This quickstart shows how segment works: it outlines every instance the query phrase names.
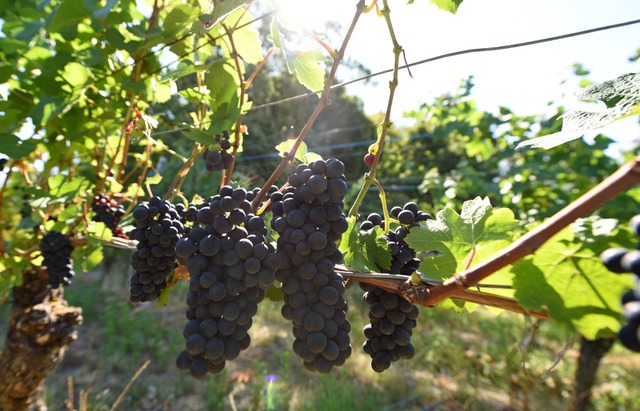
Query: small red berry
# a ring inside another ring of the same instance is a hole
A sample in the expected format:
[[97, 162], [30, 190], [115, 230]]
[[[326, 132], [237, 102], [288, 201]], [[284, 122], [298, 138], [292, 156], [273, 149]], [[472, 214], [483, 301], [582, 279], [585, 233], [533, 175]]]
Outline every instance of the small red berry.
[[369, 153], [364, 156], [364, 163], [370, 168], [371, 168], [374, 162], [375, 156], [372, 154]]

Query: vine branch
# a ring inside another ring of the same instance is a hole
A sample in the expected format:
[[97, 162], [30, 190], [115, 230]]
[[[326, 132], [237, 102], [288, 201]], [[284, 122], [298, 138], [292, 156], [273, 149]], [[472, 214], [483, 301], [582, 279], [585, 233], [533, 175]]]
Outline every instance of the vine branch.
[[302, 143], [308, 132], [324, 108], [330, 104], [329, 93], [339, 65], [343, 58], [345, 51], [359, 18], [365, 7], [364, 0], [359, 0], [356, 7], [356, 11], [351, 23], [340, 48], [333, 60], [332, 66], [319, 101], [314, 110], [302, 129], [291, 149], [286, 155], [274, 171], [252, 202], [252, 209], [256, 209], [266, 194], [268, 190], [276, 181], [290, 163], [294, 160], [296, 151]]
[[482, 280], [506, 266], [514, 263], [528, 255], [533, 253], [548, 240], [577, 219], [586, 216], [634, 185], [640, 183], [640, 156], [630, 162], [622, 166], [614, 173], [592, 189], [540, 225], [517, 240], [498, 254], [446, 280], [441, 284], [430, 288], [421, 288], [411, 299], [411, 303], [430, 306], [437, 303], [462, 291], [466, 288], [477, 284]]

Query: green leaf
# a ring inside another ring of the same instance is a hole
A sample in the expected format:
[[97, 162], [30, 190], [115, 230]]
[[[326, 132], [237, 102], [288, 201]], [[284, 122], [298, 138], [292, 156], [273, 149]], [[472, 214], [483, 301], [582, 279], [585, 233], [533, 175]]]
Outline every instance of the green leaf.
[[[291, 151], [296, 140], [297, 139], [289, 139], [282, 142], [275, 147], [279, 153], [282, 158], [286, 157]], [[299, 160], [301, 163], [305, 163], [305, 157], [308, 152], [307, 148], [306, 143], [302, 142], [298, 147], [295, 154], [295, 159]]]
[[[464, 0], [430, 0], [430, 2], [442, 10], [455, 14], [456, 13], [458, 8], [462, 2]], [[410, 0], [409, 4], [413, 3], [413, 0]]]
[[95, 19], [105, 18], [107, 17], [109, 13], [118, 2], [120, 0], [107, 0], [107, 4], [104, 6], [96, 10], [92, 13], [92, 17]]
[[[577, 226], [568, 227], [548, 241], [533, 255], [514, 264], [511, 269], [516, 297], [521, 305], [530, 309], [540, 309], [545, 307], [552, 318], [578, 332], [588, 339], [613, 337], [619, 331], [621, 314], [620, 297], [627, 290], [633, 287], [632, 275], [619, 275], [609, 272], [599, 259], [599, 254], [607, 248], [615, 245], [618, 241], [604, 230], [598, 233], [597, 225], [590, 224], [592, 229], [583, 222]], [[592, 232], [587, 236], [580, 234], [586, 228]]]
[[32, 140], [22, 140], [16, 135], [5, 133], [0, 133], [0, 153], [4, 154], [10, 158], [17, 159], [27, 156], [35, 150], [37, 144]]
[[84, 5], [84, 0], [62, 0], [62, 2], [55, 13], [47, 30], [51, 33], [54, 33], [71, 26], [77, 26], [83, 19], [91, 17], [91, 13]]
[[73, 87], [77, 87], [83, 85], [88, 81], [91, 76], [91, 74], [89, 70], [81, 64], [76, 62], [70, 62], [65, 66], [63, 71], [60, 74], [63, 79]]
[[[263, 49], [259, 31], [255, 29], [255, 25], [249, 24], [254, 20], [254, 16], [245, 10], [238, 9], [228, 16], [229, 21], [237, 22], [234, 26], [239, 28], [232, 31], [233, 39], [235, 46], [240, 52], [240, 56], [243, 61], [248, 64], [256, 64], [263, 60]], [[226, 35], [223, 40], [227, 39]]]
[[389, 270], [391, 263], [391, 255], [386, 241], [381, 238], [384, 233], [381, 227], [375, 227], [371, 230], [363, 231], [359, 231], [359, 225], [355, 217], [347, 217], [349, 225], [347, 231], [343, 234], [339, 249], [344, 255], [345, 264], [356, 271], [364, 273], [369, 272], [378, 272], [381, 270]]
[[75, 248], [72, 255], [74, 264], [74, 270], [79, 273], [86, 273], [98, 266], [102, 261], [104, 257], [103, 252], [103, 247], [99, 245], [90, 246], [79, 248]]
[[[438, 213], [435, 220], [429, 220], [420, 223], [419, 227], [412, 228], [405, 240], [416, 252], [420, 258], [422, 253], [435, 254], [439, 256], [421, 259], [420, 270], [427, 278], [446, 278], [480, 262], [492, 256], [510, 244], [513, 238], [513, 230], [518, 226], [512, 211], [506, 208], [494, 209], [487, 198], [483, 199], [478, 197], [464, 203], [460, 215], [452, 209], [446, 208]], [[499, 278], [494, 274], [491, 278], [491, 283], [497, 282]]]
[[81, 177], [75, 178], [70, 181], [67, 181], [67, 176], [59, 174], [49, 178], [48, 182], [49, 192], [52, 198], [62, 201], [64, 200], [68, 201], [80, 196], [82, 194], [87, 192], [91, 185], [90, 181]]
[[281, 289], [273, 284], [267, 289], [267, 290], [265, 294], [265, 298], [271, 301], [276, 302], [280, 302], [284, 301], [284, 295]]
[[200, 143], [207, 146], [211, 144], [216, 143], [214, 137], [210, 132], [194, 129], [195, 130], [181, 131], [182, 135], [189, 139]]
[[212, 27], [218, 24], [221, 20], [225, 18], [237, 9], [251, 3], [251, 1], [245, 0], [226, 0], [224, 1], [217, 1], [213, 11], [207, 23]]
[[597, 111], [586, 111], [578, 110], [570, 112], [563, 116], [562, 131], [522, 142], [515, 148], [530, 147], [548, 149], [579, 138], [586, 132], [600, 128], [622, 118], [640, 114], [640, 73], [628, 73], [611, 80], [585, 87], [578, 97], [584, 101], [602, 101], [607, 108]]
[[321, 93], [324, 87], [325, 77], [325, 70], [322, 65], [324, 62], [324, 56], [320, 52], [315, 50], [301, 51], [289, 50], [286, 46], [284, 39], [280, 33], [278, 21], [274, 17], [271, 27], [271, 37], [276, 47], [282, 50], [287, 68], [290, 74], [295, 74], [300, 84], [304, 86], [311, 91], [317, 93]]
[[112, 239], [113, 235], [112, 231], [102, 222], [92, 222], [87, 229], [88, 239], [89, 242], [94, 245], [99, 245], [103, 243]]
[[194, 22], [196, 22], [200, 11], [198, 7], [195, 7], [191, 4], [178, 4], [168, 12], [163, 22], [164, 36], [168, 38], [173, 37], [177, 37], [190, 28]]

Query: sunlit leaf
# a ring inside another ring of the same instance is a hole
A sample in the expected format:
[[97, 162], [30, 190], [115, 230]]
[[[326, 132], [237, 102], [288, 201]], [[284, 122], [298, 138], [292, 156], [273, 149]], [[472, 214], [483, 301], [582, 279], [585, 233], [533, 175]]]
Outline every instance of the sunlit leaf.
[[578, 94], [578, 98], [585, 101], [591, 101], [595, 100], [603, 102], [606, 108], [598, 111], [587, 111], [577, 110], [570, 112], [563, 116], [562, 131], [541, 137], [530, 139], [520, 143], [516, 148], [530, 147], [548, 149], [579, 138], [586, 132], [600, 128], [620, 119], [633, 115], [640, 115], [640, 73], [629, 73], [612, 80], [586, 86], [582, 92]]
[[[602, 225], [594, 224], [586, 227], [588, 235], [577, 235], [573, 227], [566, 228], [547, 242], [531, 256], [513, 265], [511, 269], [516, 298], [525, 308], [534, 309], [546, 308], [550, 316], [555, 320], [570, 327], [589, 339], [613, 337], [620, 327], [621, 311], [620, 296], [633, 285], [632, 275], [617, 275], [608, 271], [600, 261], [599, 254], [607, 248], [632, 241], [629, 235], [612, 236], [610, 230], [603, 229]], [[584, 226], [576, 232], [584, 232]]]
[[389, 270], [391, 263], [391, 256], [389, 248], [386, 241], [380, 238], [385, 234], [379, 226], [367, 231], [359, 231], [359, 224], [354, 216], [347, 219], [349, 224], [347, 231], [343, 234], [339, 249], [344, 255], [345, 264], [356, 271], [361, 272], [378, 272], [382, 270]]
[[71, 26], [75, 26], [83, 20], [91, 17], [91, 13], [85, 6], [83, 0], [63, 0], [54, 15], [48, 28], [49, 32], [54, 33]]

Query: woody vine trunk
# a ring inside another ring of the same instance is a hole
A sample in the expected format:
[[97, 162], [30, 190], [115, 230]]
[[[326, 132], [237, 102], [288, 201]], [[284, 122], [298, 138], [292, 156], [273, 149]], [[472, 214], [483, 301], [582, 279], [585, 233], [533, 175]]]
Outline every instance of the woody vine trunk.
[[63, 297], [62, 289], [50, 289], [46, 275], [42, 270], [23, 271], [23, 285], [14, 287], [13, 292], [13, 304], [9, 319], [6, 340], [0, 356], [0, 411], [16, 411], [27, 410], [32, 404], [42, 409], [42, 404], [35, 403], [44, 392], [44, 380], [62, 359], [67, 346], [76, 339], [75, 326], [82, 323], [82, 308], [70, 307]]

